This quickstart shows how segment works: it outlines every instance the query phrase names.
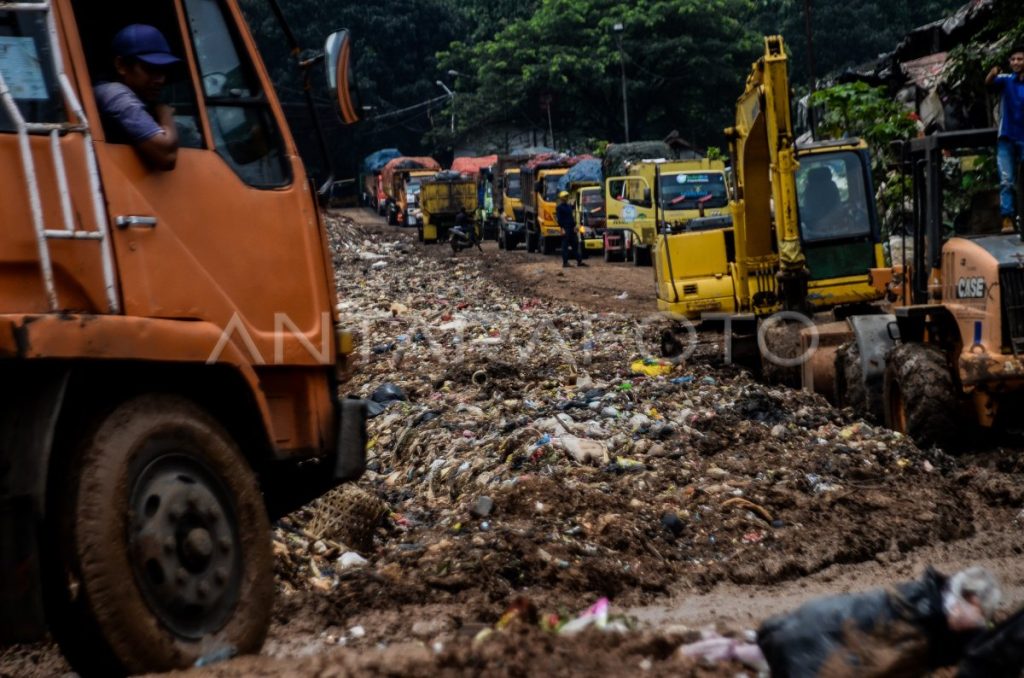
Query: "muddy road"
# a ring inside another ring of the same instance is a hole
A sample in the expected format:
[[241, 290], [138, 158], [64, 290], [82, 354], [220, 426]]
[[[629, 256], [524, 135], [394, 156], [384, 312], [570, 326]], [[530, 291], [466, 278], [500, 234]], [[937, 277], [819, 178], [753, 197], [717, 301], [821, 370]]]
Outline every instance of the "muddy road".
[[[991, 568], [1004, 582], [1007, 610], [1024, 604], [1024, 457], [1018, 448], [988, 448], [960, 458], [917, 448], [903, 437], [831, 407], [817, 396], [759, 384], [738, 368], [724, 364], [714, 337], [702, 339], [688, 361], [658, 361], [652, 269], [589, 259], [587, 268], [562, 268], [560, 258], [499, 251], [493, 243], [453, 256], [449, 247], [416, 244], [414, 233], [385, 225], [367, 210], [336, 213], [329, 226], [339, 280], [340, 316], [360, 336], [361, 366], [347, 391], [384, 401], [370, 425], [369, 471], [361, 481], [279, 521], [275, 527], [278, 585], [275, 621], [262, 654], [192, 670], [186, 675], [525, 675], [540, 667], [561, 674], [735, 675], [741, 665], [703, 668], [677, 655], [679, 644], [697, 639], [705, 626], [736, 635], [814, 596], [863, 590], [917, 577], [928, 564], [949, 572], [975, 562]], [[68, 670], [53, 645], [0, 649], [0, 675], [57, 675]], [[567, 638], [551, 631], [604, 597], [611, 600], [609, 624], [629, 629], [625, 634], [594, 629]]]

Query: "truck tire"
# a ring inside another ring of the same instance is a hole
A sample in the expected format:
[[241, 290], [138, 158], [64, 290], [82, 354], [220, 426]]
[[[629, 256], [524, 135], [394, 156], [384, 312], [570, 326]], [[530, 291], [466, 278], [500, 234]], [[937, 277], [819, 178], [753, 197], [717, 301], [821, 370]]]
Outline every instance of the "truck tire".
[[886, 426], [908, 436], [923, 448], [934, 446], [953, 447], [956, 443], [958, 398], [954, 381], [943, 352], [935, 347], [914, 343], [896, 345], [889, 355], [884, 376], [883, 392], [885, 421]]
[[186, 668], [210, 653], [256, 653], [262, 645], [269, 626], [274, 594], [273, 558], [268, 517], [254, 473], [227, 432], [211, 416], [187, 399], [170, 395], [143, 395], [120, 404], [86, 435], [67, 468], [61, 492], [55, 492], [58, 526], [52, 533], [60, 578], [50, 599], [50, 626], [73, 668], [84, 676], [111, 676]]
[[543, 249], [542, 253], [549, 256], [555, 254], [556, 250], [556, 239], [551, 237], [543, 237]]

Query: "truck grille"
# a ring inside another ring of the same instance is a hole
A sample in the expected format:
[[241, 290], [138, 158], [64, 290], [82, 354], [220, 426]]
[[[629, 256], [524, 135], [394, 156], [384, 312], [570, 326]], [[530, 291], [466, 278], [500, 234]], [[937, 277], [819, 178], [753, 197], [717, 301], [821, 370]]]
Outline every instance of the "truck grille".
[[1005, 348], [1009, 349], [1015, 354], [1024, 353], [1024, 268], [1014, 267], [1001, 269], [1000, 274], [1000, 283], [1002, 306], [1003, 334], [1003, 343]]

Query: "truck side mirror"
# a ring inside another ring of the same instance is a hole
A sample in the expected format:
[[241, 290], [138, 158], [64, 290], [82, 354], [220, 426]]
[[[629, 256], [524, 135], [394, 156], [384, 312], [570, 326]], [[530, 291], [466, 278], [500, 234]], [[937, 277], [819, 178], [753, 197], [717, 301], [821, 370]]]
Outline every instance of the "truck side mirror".
[[351, 51], [352, 47], [351, 34], [346, 29], [331, 34], [327, 39], [324, 51], [327, 70], [327, 77], [331, 96], [337, 105], [341, 117], [344, 124], [353, 124], [359, 121], [359, 99], [353, 72]]

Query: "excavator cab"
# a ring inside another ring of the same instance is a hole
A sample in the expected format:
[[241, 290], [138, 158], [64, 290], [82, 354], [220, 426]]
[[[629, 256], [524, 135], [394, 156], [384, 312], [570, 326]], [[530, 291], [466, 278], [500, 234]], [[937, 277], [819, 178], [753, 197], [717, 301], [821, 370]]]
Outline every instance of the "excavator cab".
[[871, 301], [878, 293], [868, 282], [866, 272], [883, 264], [884, 256], [881, 246], [880, 224], [875, 203], [867, 146], [857, 139], [819, 142], [797, 148], [798, 168], [796, 174], [797, 206], [801, 247], [809, 270], [808, 293], [810, 306], [832, 306]]

